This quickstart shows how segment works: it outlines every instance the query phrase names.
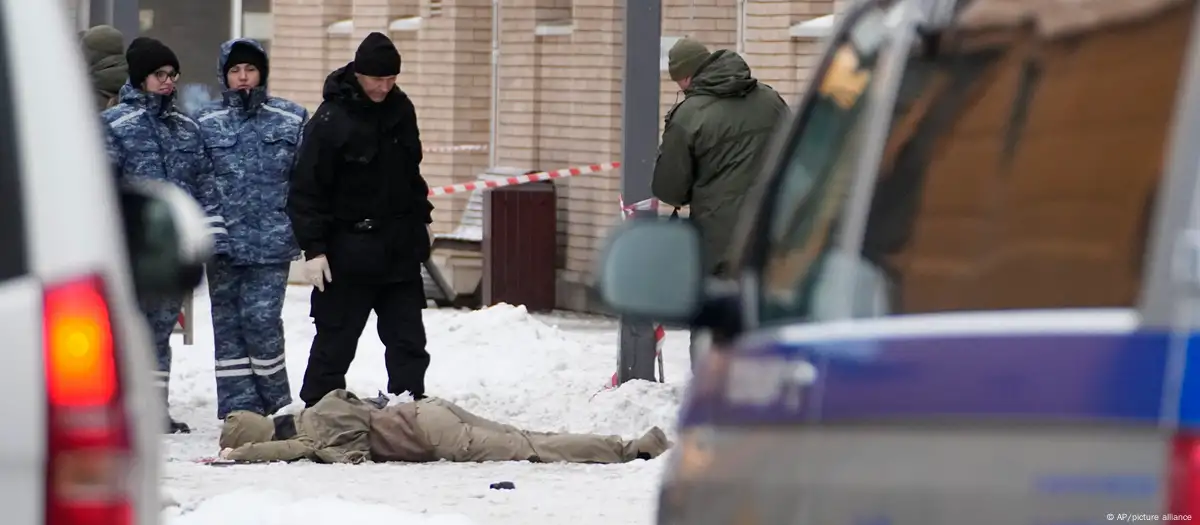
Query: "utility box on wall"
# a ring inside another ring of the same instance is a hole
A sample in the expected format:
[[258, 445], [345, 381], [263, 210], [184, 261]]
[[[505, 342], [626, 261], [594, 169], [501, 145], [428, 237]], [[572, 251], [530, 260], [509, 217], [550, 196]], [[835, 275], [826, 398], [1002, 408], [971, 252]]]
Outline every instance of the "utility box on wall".
[[483, 305], [494, 305], [502, 302], [514, 305], [524, 305], [530, 312], [554, 310], [556, 303], [557, 220], [556, 188], [550, 181], [497, 188], [487, 191], [484, 197], [483, 274]]

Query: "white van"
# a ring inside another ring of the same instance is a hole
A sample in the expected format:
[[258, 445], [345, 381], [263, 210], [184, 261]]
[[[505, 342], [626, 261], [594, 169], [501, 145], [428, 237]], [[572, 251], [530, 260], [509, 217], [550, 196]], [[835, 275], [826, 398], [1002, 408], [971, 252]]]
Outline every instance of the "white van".
[[137, 306], [136, 294], [179, 293], [198, 285], [202, 260], [211, 252], [211, 241], [205, 238], [199, 206], [175, 187], [152, 185], [118, 190], [103, 151], [100, 121], [90, 101], [82, 56], [58, 1], [0, 0], [0, 332], [4, 357], [0, 372], [0, 417], [4, 431], [0, 449], [0, 505], [4, 510], [3, 523], [14, 525], [53, 524], [126, 525], [158, 523], [158, 444], [165, 410], [152, 385], [152, 346], [146, 323]]

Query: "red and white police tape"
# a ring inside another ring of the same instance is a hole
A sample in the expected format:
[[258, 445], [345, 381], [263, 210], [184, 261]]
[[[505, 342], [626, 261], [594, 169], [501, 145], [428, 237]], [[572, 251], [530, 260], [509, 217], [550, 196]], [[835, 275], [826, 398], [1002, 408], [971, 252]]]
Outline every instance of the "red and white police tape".
[[624, 205], [623, 196], [620, 200], [620, 206], [623, 213], [623, 218], [627, 218], [633, 215], [634, 211], [642, 210], [657, 211], [659, 206], [659, 200], [656, 198], [650, 198], [628, 205]]
[[[629, 205], [625, 205], [623, 197], [620, 197], [619, 204], [623, 221], [632, 216], [635, 211], [642, 210], [657, 211], [659, 203], [658, 199], [654, 198], [645, 199]], [[660, 324], [654, 323], [654, 333], [657, 365], [659, 382], [665, 383], [665, 374], [663, 362], [662, 351], [665, 338], [665, 328]], [[609, 389], [619, 387], [618, 371], [612, 375], [609, 384], [604, 388]], [[618, 355], [618, 368], [620, 361]]]
[[427, 146], [422, 148], [422, 152], [427, 153], [447, 153], [470, 152], [484, 152], [489, 150], [489, 146], [486, 144], [460, 144], [462, 145], [439, 146]]
[[510, 177], [503, 179], [472, 181], [474, 182], [430, 188], [429, 196], [435, 196], [472, 191], [484, 188], [494, 188], [570, 177], [587, 174], [611, 171], [620, 168], [620, 162], [588, 165]]

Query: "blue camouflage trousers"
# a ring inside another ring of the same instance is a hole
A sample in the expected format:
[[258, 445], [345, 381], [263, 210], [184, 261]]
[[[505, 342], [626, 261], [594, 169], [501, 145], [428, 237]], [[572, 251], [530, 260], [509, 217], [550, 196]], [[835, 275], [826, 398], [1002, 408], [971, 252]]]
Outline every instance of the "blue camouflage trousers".
[[154, 344], [156, 368], [154, 372], [154, 383], [159, 390], [165, 405], [168, 400], [169, 384], [172, 356], [170, 338], [178, 321], [182, 305], [182, 298], [173, 298], [141, 302], [140, 307], [148, 322]]
[[208, 266], [207, 272], [215, 345], [215, 374], [218, 400], [217, 418], [224, 419], [230, 412], [242, 410], [269, 415], [290, 404], [292, 399], [286, 366], [282, 311], [290, 263], [236, 266], [227, 258], [219, 257]]

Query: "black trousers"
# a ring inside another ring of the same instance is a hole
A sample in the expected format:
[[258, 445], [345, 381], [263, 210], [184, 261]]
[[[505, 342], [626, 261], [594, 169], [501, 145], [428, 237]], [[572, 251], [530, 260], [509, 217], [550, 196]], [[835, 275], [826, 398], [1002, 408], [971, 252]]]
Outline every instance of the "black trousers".
[[345, 376], [354, 358], [359, 340], [372, 310], [376, 311], [378, 336], [385, 346], [385, 364], [388, 375], [388, 392], [394, 394], [409, 392], [416, 398], [425, 394], [424, 378], [431, 359], [426, 350], [426, 337], [422, 316], [426, 303], [422, 280], [373, 284], [347, 283], [336, 279], [326, 284], [324, 293], [313, 288], [311, 299], [311, 313], [316, 329], [299, 397], [310, 407], [331, 391], [345, 388]]

